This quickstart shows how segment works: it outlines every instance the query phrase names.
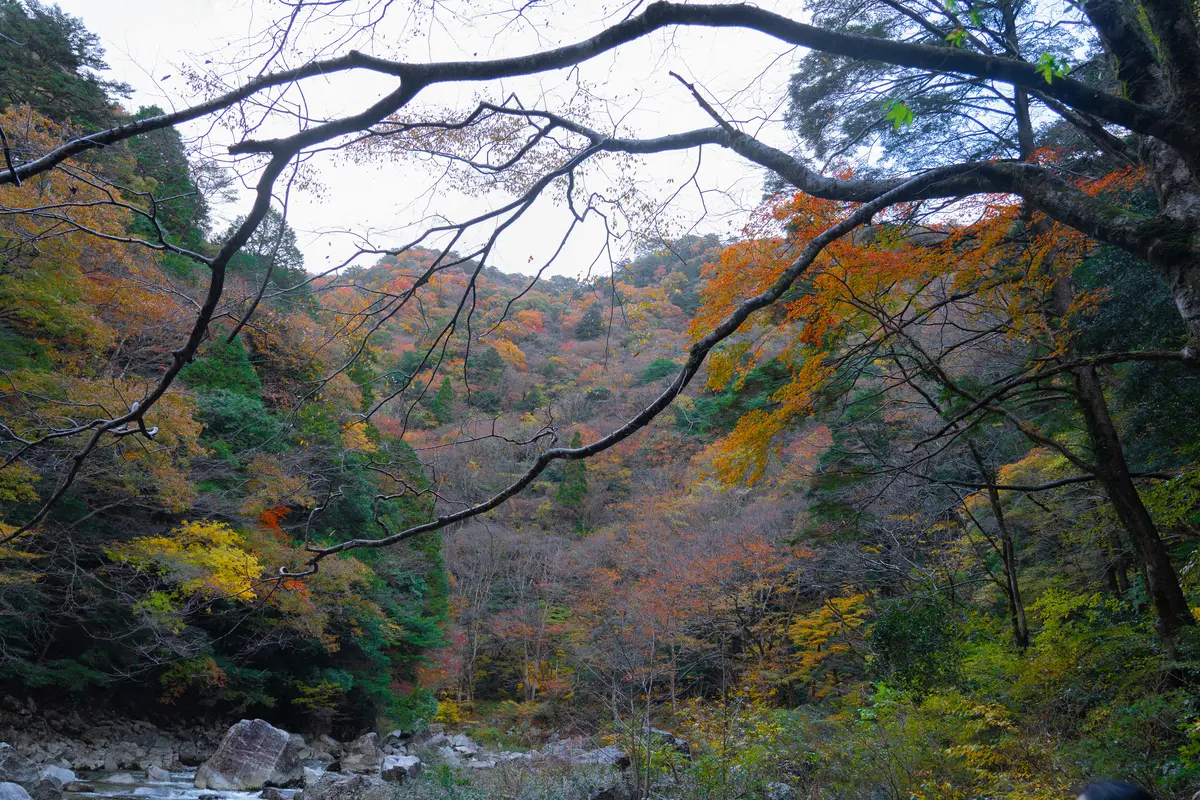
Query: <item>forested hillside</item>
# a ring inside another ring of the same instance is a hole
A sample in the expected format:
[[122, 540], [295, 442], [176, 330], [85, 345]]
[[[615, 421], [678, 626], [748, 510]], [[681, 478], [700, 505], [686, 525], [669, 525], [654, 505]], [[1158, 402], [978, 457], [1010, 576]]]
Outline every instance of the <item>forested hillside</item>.
[[[276, 140], [230, 111], [233, 165], [213, 159], [178, 127], [201, 114], [134, 107], [132, 89], [106, 77], [103, 49], [81, 20], [33, 0], [0, 0], [0, 580], [0, 685], [47, 708], [107, 708], [115, 715], [213, 720], [261, 717], [287, 729], [350, 738], [369, 730], [464, 728], [483, 741], [532, 748], [559, 736], [586, 735], [619, 748], [630, 797], [1059, 798], [1095, 778], [1121, 778], [1173, 799], [1200, 791], [1200, 387], [1188, 193], [1196, 191], [1184, 135], [1146, 111], [1160, 101], [1137, 78], [1098, 11], [1073, 11], [1089, 34], [1047, 24], [1039, 4], [811, 3], [813, 27], [962, 58], [932, 69], [903, 49], [886, 65], [803, 38], [780, 103], [797, 152], [826, 164], [823, 173], [732, 128], [697, 87], [678, 79], [717, 124], [700, 132], [769, 170], [762, 199], [736, 235], [637, 233], [609, 270], [553, 260], [524, 275], [493, 267], [497, 238], [545, 191], [579, 223], [602, 211], [633, 220], [631, 181], [613, 201], [575, 175], [585, 158], [674, 147], [674, 139], [639, 144], [506, 99], [427, 125], [397, 106], [345, 127], [328, 119]], [[393, 248], [363, 244], [345, 264], [311, 264], [287, 213], [327, 125], [349, 164], [409, 157], [446, 162], [446, 184], [473, 180], [518, 198]], [[1155, 50], [1153, 74], [1183, 94], [1153, 3], [1134, 37]], [[221, 115], [245, 99], [216, 80], [196, 90]], [[448, 797], [469, 790], [448, 771], [440, 779]], [[1020, 66], [991, 75], [975, 55]]]

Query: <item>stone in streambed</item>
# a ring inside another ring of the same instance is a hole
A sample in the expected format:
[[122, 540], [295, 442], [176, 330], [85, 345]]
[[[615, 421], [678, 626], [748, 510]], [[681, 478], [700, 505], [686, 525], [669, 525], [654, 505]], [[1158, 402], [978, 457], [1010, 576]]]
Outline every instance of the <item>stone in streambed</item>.
[[260, 789], [265, 785], [288, 786], [299, 784], [303, 777], [302, 767], [298, 754], [299, 746], [304, 741], [260, 719], [240, 721], [230, 728], [214, 755], [198, 769], [195, 780], [195, 788], [240, 791]]

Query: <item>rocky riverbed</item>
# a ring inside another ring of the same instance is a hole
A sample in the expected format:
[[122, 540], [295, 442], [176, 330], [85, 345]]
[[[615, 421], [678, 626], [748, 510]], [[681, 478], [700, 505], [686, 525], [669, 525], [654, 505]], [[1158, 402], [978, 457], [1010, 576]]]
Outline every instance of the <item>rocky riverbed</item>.
[[616, 779], [624, 755], [615, 747], [598, 747], [584, 738], [554, 739], [539, 750], [519, 751], [482, 747], [463, 732], [448, 732], [436, 725], [418, 733], [397, 730], [381, 735], [370, 730], [350, 741], [339, 742], [326, 735], [304, 736], [279, 729], [262, 720], [242, 720], [230, 726], [219, 725], [166, 727], [143, 720], [87, 720], [78, 712], [39, 711], [31, 702], [5, 698], [0, 701], [0, 800], [98, 800], [102, 798], [141, 798], [169, 800], [391, 800], [401, 785], [417, 783], [430, 765], [481, 778], [488, 772], [537, 771], [568, 768], [596, 775], [600, 783]]

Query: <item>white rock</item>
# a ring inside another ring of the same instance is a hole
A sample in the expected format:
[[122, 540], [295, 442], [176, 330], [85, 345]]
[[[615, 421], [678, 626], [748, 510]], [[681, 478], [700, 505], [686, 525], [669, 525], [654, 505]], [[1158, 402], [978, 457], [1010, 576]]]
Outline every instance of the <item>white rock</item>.
[[321, 778], [325, 774], [326, 770], [324, 766], [317, 767], [315, 766], [304, 766], [302, 778], [303, 782], [306, 787], [316, 784]]
[[77, 775], [71, 770], [55, 765], [51, 765], [42, 768], [41, 775], [55, 778], [64, 784], [77, 781]]
[[0, 800], [31, 800], [28, 794], [19, 784], [8, 782], [0, 782]]
[[458, 734], [451, 739], [451, 747], [459, 753], [468, 757], [473, 757], [478, 754], [479, 750], [478, 746], [468, 737], [464, 734]]
[[126, 785], [135, 784], [139, 781], [129, 773], [117, 773], [107, 777], [104, 781], [111, 784], [117, 784]]

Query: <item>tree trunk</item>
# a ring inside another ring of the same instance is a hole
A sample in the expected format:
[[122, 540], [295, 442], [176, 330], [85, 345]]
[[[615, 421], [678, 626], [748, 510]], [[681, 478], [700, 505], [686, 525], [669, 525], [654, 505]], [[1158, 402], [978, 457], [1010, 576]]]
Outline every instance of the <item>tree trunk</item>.
[[999, 530], [1000, 552], [1003, 565], [1005, 581], [1004, 588], [1007, 598], [1014, 646], [1023, 651], [1029, 647], [1029, 630], [1018, 579], [1018, 564], [1015, 543], [1005, 519], [999, 493], [993, 476], [973, 442], [968, 439], [968, 445], [978, 468], [987, 486], [989, 501]]
[[1156, 626], [1170, 654], [1174, 654], [1175, 636], [1180, 629], [1194, 621], [1167, 551], [1129, 473], [1119, 436], [1111, 419], [1098, 375], [1092, 366], [1074, 370], [1073, 375], [1080, 408], [1085, 420], [1093, 448], [1097, 475], [1122, 524], [1128, 532], [1141, 561], [1147, 591], [1155, 605]]
[[1115, 529], [1110, 529], [1108, 535], [1110, 556], [1105, 565], [1105, 574], [1111, 590], [1118, 599], [1122, 597], [1129, 591], [1128, 569], [1126, 558], [1126, 548], [1119, 535]]

